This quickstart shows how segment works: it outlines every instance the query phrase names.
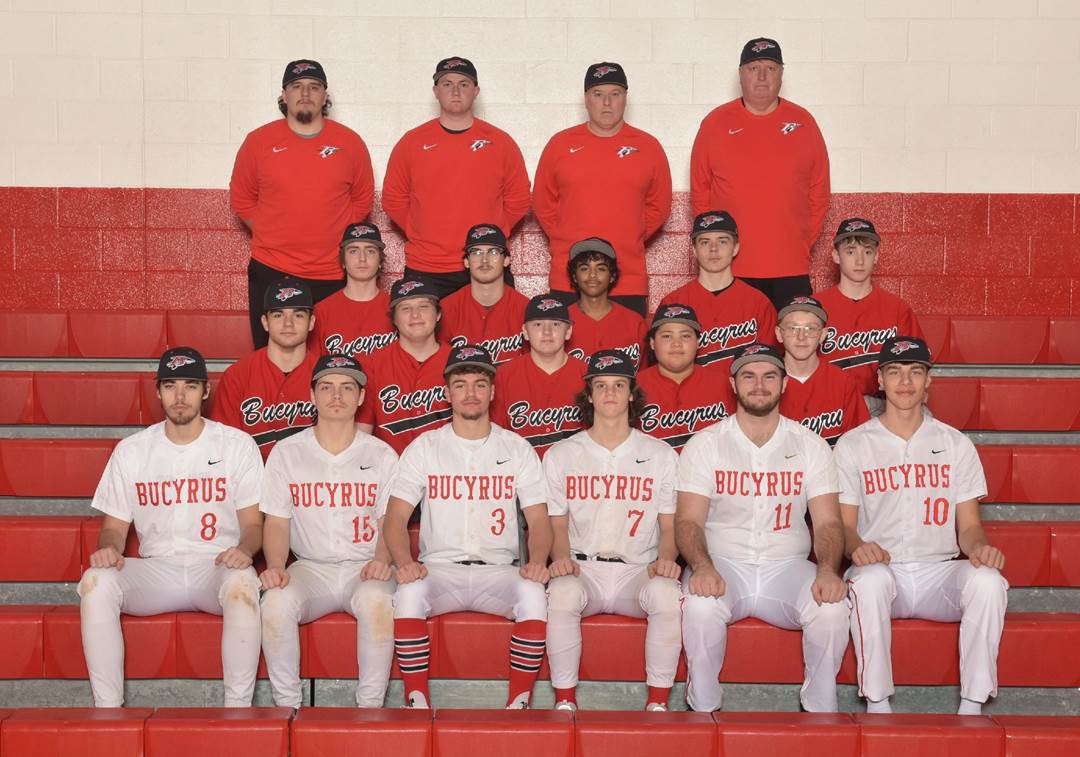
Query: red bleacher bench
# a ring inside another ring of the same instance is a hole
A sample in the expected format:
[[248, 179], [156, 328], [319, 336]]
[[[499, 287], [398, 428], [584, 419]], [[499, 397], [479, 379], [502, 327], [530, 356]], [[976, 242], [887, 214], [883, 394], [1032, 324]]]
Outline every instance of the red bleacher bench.
[[1050, 363], [1080, 364], [1080, 318], [1055, 317], [1050, 319], [1049, 326], [1049, 340], [1048, 359]]
[[75, 754], [84, 757], [141, 757], [144, 753], [144, 724], [154, 711], [149, 708], [33, 708], [14, 711], [0, 726], [0, 753], [5, 757], [70, 757]]
[[949, 338], [944, 357], [937, 361], [970, 364], [1033, 364], [1046, 362], [1048, 357], [1049, 318], [1040, 316], [995, 317], [975, 316], [951, 316]]
[[1076, 757], [1080, 752], [1080, 717], [1068, 716], [994, 715], [993, 720], [1005, 730], [1005, 757]]
[[1004, 732], [1002, 727], [989, 718], [951, 715], [910, 714], [878, 715], [861, 713], [853, 716], [860, 728], [860, 757], [956, 757], [1004, 757]]
[[258, 755], [262, 757], [289, 757], [289, 722], [292, 712], [291, 708], [158, 708], [145, 723], [145, 740], [148, 757], [237, 757], [241, 755]]
[[358, 755], [384, 756], [405, 755], [424, 757], [431, 755], [433, 716], [433, 710], [330, 708], [302, 708], [293, 718], [290, 725], [291, 757], [351, 757]]
[[115, 358], [144, 358], [160, 356], [166, 347], [166, 320], [164, 311], [69, 311], [68, 318], [69, 349], [71, 357]]
[[572, 713], [561, 711], [537, 710], [518, 710], [440, 709], [435, 712], [432, 736], [434, 754], [443, 757], [471, 757], [510, 753], [517, 757], [574, 757], [574, 721]]
[[251, 352], [253, 348], [248, 313], [239, 311], [169, 311], [166, 315], [167, 341], [169, 346], [190, 346], [196, 348], [206, 358], [239, 358]]
[[651, 757], [655, 755], [734, 755], [738, 752], [717, 752], [717, 727], [712, 715], [707, 713], [681, 712], [603, 711], [579, 711], [574, 716], [575, 756], [580, 757]]
[[140, 376], [134, 373], [88, 372], [37, 372], [33, 374], [34, 390], [34, 423], [52, 425], [139, 425], [143, 422], [139, 392]]
[[1080, 522], [1055, 522], [1050, 524], [1051, 533], [1050, 585], [1071, 586], [1080, 586]]
[[2, 516], [0, 520], [0, 581], [35, 581], [44, 582], [77, 581], [82, 571], [82, 525], [85, 518], [80, 516]]
[[69, 355], [67, 313], [61, 311], [22, 310], [18, 311], [0, 313], [0, 357], [65, 357]]
[[87, 497], [92, 496], [117, 439], [15, 439], [0, 439], [0, 496], [43, 497]]
[[715, 712], [713, 716], [718, 728], [720, 755], [727, 757], [756, 757], [761, 754], [800, 755], [807, 757], [836, 757], [858, 755], [859, 743], [859, 729], [853, 718], [846, 714], [766, 712]]
[[54, 609], [52, 605], [0, 605], [0, 638], [4, 638], [4, 651], [0, 658], [0, 679], [36, 679], [44, 677], [44, 615]]
[[0, 424], [10, 425], [34, 423], [34, 409], [33, 374], [28, 372], [0, 373]]

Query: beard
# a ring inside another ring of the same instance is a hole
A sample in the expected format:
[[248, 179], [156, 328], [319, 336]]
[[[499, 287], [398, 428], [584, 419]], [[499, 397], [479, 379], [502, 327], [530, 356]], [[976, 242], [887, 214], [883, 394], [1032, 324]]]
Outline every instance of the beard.
[[459, 417], [463, 420], [468, 421], [476, 421], [481, 419], [487, 414], [487, 410], [480, 410], [466, 411], [459, 413]]
[[311, 124], [315, 117], [314, 111], [308, 110], [298, 110], [294, 115], [295, 120], [301, 124], [306, 125]]
[[738, 404], [747, 414], [757, 417], [765, 417], [771, 414], [780, 403], [781, 396], [779, 393], [774, 397], [767, 400], [762, 404], [750, 405], [751, 399], [741, 394], [737, 394], [737, 400]]
[[177, 410], [171, 407], [164, 409], [166, 417], [173, 425], [180, 426], [185, 426], [190, 424], [201, 415], [198, 408], [188, 407], [182, 410]]

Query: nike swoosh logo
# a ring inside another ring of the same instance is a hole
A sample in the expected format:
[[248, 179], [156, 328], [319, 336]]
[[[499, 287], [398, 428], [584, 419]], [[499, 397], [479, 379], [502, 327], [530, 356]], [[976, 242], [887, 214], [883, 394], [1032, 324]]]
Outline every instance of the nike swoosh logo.
[[795, 454], [785, 455], [785, 460], [791, 459], [798, 455], [798, 453], [793, 453]]
[[215, 465], [221, 462], [223, 460], [221, 459], [215, 461], [211, 460], [208, 460], [208, 465]]
[[273, 147], [272, 150], [273, 153], [278, 153], [284, 151], [288, 149], [287, 147]]
[[437, 146], [437, 142], [432, 144], [425, 144], [422, 146], [425, 151], [429, 150]]
[[643, 462], [648, 462], [649, 458], [643, 459], [636, 459], [635, 457], [635, 462], [638, 464], [645, 463]]
[[939, 449], [941, 450], [931, 450], [931, 454], [939, 454], [945, 451], [944, 449]]
[[570, 147], [569, 150], [570, 153], [575, 153], [578, 151], [582, 150], [584, 146], [580, 146], [582, 147]]
[[733, 135], [743, 131], [742, 127], [738, 128], [729, 128], [728, 133], [729, 135]]
[[509, 458], [501, 460], [496, 460], [496, 465], [501, 465], [509, 461]]
[[369, 465], [367, 466], [359, 466], [359, 470], [364, 471], [369, 469], [373, 467], [374, 466]]

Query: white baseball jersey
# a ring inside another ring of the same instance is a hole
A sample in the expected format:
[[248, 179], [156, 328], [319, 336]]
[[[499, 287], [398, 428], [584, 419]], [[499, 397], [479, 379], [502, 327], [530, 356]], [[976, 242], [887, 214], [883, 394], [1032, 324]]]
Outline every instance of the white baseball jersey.
[[944, 561], [959, 555], [954, 511], [958, 503], [983, 497], [988, 493], [983, 468], [973, 443], [961, 432], [935, 419], [926, 416], [910, 440], [906, 441], [884, 427], [876, 417], [840, 437], [835, 450], [841, 485], [840, 503], [859, 507], [858, 532], [863, 540], [876, 543], [889, 552], [893, 563]]
[[141, 557], [181, 556], [191, 554], [217, 554], [239, 543], [240, 531], [236, 511], [258, 503], [263, 466], [257, 445], [247, 433], [205, 418], [204, 429], [196, 440], [186, 445], [178, 445], [166, 439], [163, 420], [120, 441], [111, 456], [93, 497], [92, 507], [103, 513], [134, 524], [139, 540]]
[[529, 443], [521, 437], [492, 423], [489, 437], [477, 440], [462, 439], [455, 434], [451, 423], [422, 434], [409, 445], [402, 454], [388, 493], [409, 503], [421, 503], [420, 560], [435, 562], [455, 562], [478, 559], [494, 565], [510, 565], [519, 555], [518, 503], [523, 508], [546, 503], [547, 495], [539, 458]]
[[742, 431], [734, 415], [697, 433], [685, 446], [679, 461], [678, 490], [705, 496], [710, 500], [705, 530], [709, 553], [734, 560], [752, 563], [808, 556], [811, 540], [805, 517], [808, 499], [839, 491], [836, 469], [828, 443], [812, 431], [782, 416], [772, 437], [762, 448], [755, 445]]
[[358, 433], [350, 446], [339, 454], [331, 454], [317, 442], [314, 428], [308, 428], [278, 443], [271, 452], [266, 464], [259, 510], [270, 515], [290, 519], [290, 548], [298, 558], [325, 563], [369, 560], [373, 558], [378, 534], [378, 520], [385, 512], [387, 486], [398, 457], [389, 445], [368, 434]]
[[548, 513], [553, 516], [569, 515], [570, 551], [590, 556], [617, 557], [630, 564], [646, 564], [657, 560], [660, 534], [658, 514], [674, 514], [678, 455], [670, 445], [632, 428], [629, 437], [614, 450], [609, 450], [594, 441], [585, 430], [552, 446], [542, 462], [548, 489]]

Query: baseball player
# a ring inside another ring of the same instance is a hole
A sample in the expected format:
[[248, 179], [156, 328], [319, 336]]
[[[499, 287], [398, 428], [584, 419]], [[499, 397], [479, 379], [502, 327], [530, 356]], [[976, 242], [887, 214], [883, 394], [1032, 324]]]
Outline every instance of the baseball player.
[[521, 354], [523, 350], [522, 333], [519, 327], [528, 301], [526, 297], [505, 283], [502, 272], [510, 266], [507, 239], [497, 224], [483, 223], [471, 227], [466, 236], [463, 260], [471, 283], [448, 296], [442, 301], [443, 315], [440, 325], [441, 340], [452, 348], [476, 343], [490, 352], [497, 366]]
[[752, 342], [773, 343], [777, 311], [767, 297], [758, 290], [735, 278], [732, 272], [732, 262], [739, 252], [739, 232], [734, 218], [725, 211], [707, 211], [694, 218], [691, 241], [699, 267], [698, 277], [662, 298], [661, 305], [680, 303], [690, 306], [698, 316], [701, 327], [697, 360], [704, 365], [715, 363], [727, 368], [738, 349]]
[[451, 416], [442, 371], [450, 349], [436, 341], [435, 331], [442, 312], [433, 283], [423, 278], [406, 276], [394, 283], [390, 296], [390, 310], [391, 320], [398, 334], [398, 340], [375, 356], [366, 367], [368, 390], [358, 416], [361, 431], [370, 433], [389, 444], [398, 454], [422, 432], [443, 424]]
[[315, 305], [315, 326], [309, 340], [309, 346], [316, 354], [347, 355], [360, 359], [364, 359], [387, 346], [397, 337], [389, 316], [389, 297], [379, 286], [378, 279], [384, 260], [384, 246], [379, 229], [370, 223], [353, 223], [346, 228], [339, 249], [339, 261], [346, 275], [345, 287]]
[[616, 299], [642, 316], [647, 313], [648, 287], [645, 244], [669, 218], [672, 197], [670, 169], [664, 149], [656, 138], [624, 121], [629, 84], [624, 67], [617, 63], [602, 62], [589, 65], [584, 77], [584, 101], [587, 121], [556, 133], [547, 143], [537, 164], [533, 195], [533, 212], [549, 238], [551, 288], [557, 295], [568, 295], [573, 276], [564, 276], [571, 246], [585, 236], [601, 236], [613, 242], [623, 256], [624, 276]]
[[314, 326], [312, 294], [306, 283], [295, 279], [282, 279], [267, 289], [264, 298], [263, 328], [269, 333], [269, 343], [233, 364], [224, 372], [211, 414], [215, 420], [252, 434], [265, 460], [275, 443], [311, 425], [314, 418], [314, 406], [311, 402], [309, 384], [317, 353], [307, 349], [307, 341]]
[[[393, 657], [392, 620], [393, 583], [388, 550], [378, 538], [387, 486], [398, 457], [386, 443], [358, 431], [354, 420], [367, 379], [359, 363], [347, 355], [321, 356], [313, 373], [311, 395], [318, 412], [316, 424], [277, 445], [267, 460], [259, 508], [265, 515], [262, 544], [267, 567], [259, 577], [265, 592], [262, 599], [263, 647], [275, 705], [296, 708], [301, 704], [299, 624], [310, 622], [332, 612], [347, 611], [357, 619], [356, 651], [360, 674], [355, 697], [358, 707], [382, 707]], [[290, 549], [298, 559], [285, 568]]]
[[[118, 442], [94, 494], [92, 506], [105, 515], [97, 547], [79, 584], [83, 648], [96, 707], [121, 707], [124, 699], [124, 642], [119, 614], [146, 616], [169, 612], [198, 611], [224, 616], [221, 648], [225, 707], [250, 707], [258, 664], [260, 635], [259, 584], [251, 559], [261, 548], [262, 517], [257, 506], [263, 465], [256, 444], [249, 435], [201, 416], [202, 405], [209, 395], [206, 363], [193, 348], [177, 347], [163, 353], [156, 373], [157, 393], [166, 419]], [[123, 557], [128, 531], [133, 523], [139, 540], [139, 558]]]
[[639, 423], [643, 432], [666, 442], [679, 452], [694, 433], [724, 419], [734, 412], [735, 402], [724, 369], [716, 364], [702, 366], [695, 364], [701, 327], [693, 308], [679, 303], [669, 303], [660, 307], [654, 315], [648, 341], [657, 363], [639, 372], [637, 380], [645, 396], [645, 405], [640, 414]]
[[[471, 61], [458, 55], [441, 60], [435, 67], [433, 93], [439, 105], [439, 115], [404, 134], [391, 151], [383, 183], [381, 199], [384, 210], [405, 234], [405, 275], [429, 278], [441, 299], [469, 283], [469, 275], [460, 265], [460, 242], [469, 226], [478, 219], [492, 219], [508, 236], [530, 208], [530, 182], [520, 149], [508, 133], [474, 116], [474, 103], [480, 92], [477, 70]], [[509, 267], [504, 270], [508, 283], [513, 284]]]
[[[684, 579], [683, 638], [688, 664], [687, 702], [694, 711], [711, 711], [721, 707], [722, 691], [718, 679], [726, 651], [727, 625], [750, 615], [787, 630], [802, 629], [805, 676], [800, 698], [803, 709], [813, 712], [837, 711], [836, 677], [847, 645], [849, 608], [843, 600], [847, 590], [838, 572], [843, 553], [843, 530], [839, 514], [837, 473], [828, 444], [813, 432], [779, 414], [778, 407], [786, 379], [783, 360], [775, 348], [757, 342], [740, 349], [730, 367], [731, 382], [737, 401], [735, 415], [697, 433], [685, 446], [680, 457], [676, 527], [677, 544], [689, 567]], [[809, 511], [817, 564], [806, 559], [812, 544], [806, 518]]]
[[570, 317], [575, 326], [568, 343], [568, 351], [572, 356], [584, 360], [600, 349], [618, 349], [629, 355], [638, 369], [644, 367], [647, 361], [646, 338], [647, 325], [638, 312], [612, 300], [609, 295], [621, 276], [614, 247], [607, 241], [594, 236], [574, 243], [570, 249], [567, 274], [578, 297], [577, 301], [570, 305]]
[[491, 417], [493, 422], [524, 437], [542, 458], [551, 444], [574, 434], [581, 428], [581, 414], [575, 398], [581, 387], [586, 366], [584, 361], [566, 354], [565, 344], [573, 329], [566, 304], [548, 293], [528, 300], [522, 330], [530, 351], [499, 367], [495, 381], [495, 394], [491, 409]]
[[666, 711], [681, 649], [679, 569], [674, 536], [675, 489], [677, 474], [677, 454], [671, 447], [633, 428], [642, 405], [641, 391], [634, 381], [635, 369], [627, 355], [615, 350], [603, 350], [590, 357], [583, 390], [577, 398], [586, 430], [553, 445], [542, 463], [548, 488], [553, 540], [548, 616], [548, 652], [557, 709], [574, 710], [582, 644], [580, 619], [603, 612], [647, 619], [645, 654], [648, 693], [645, 710]]
[[868, 420], [869, 414], [858, 385], [849, 374], [830, 363], [819, 360], [818, 349], [827, 320], [827, 313], [819, 301], [810, 296], [796, 296], [778, 312], [777, 338], [783, 345], [787, 383], [781, 399], [780, 412], [818, 434], [831, 445], [844, 433]]
[[872, 275], [878, 260], [880, 238], [872, 222], [862, 218], [848, 218], [841, 222], [833, 241], [833, 259], [839, 267], [839, 284], [815, 295], [828, 314], [830, 321], [823, 334], [820, 349], [822, 356], [854, 377], [864, 395], [877, 395], [879, 388], [876, 367], [877, 356], [885, 340], [900, 334], [922, 337], [918, 322], [909, 305], [899, 297], [879, 287], [873, 286]]
[[[550, 578], [546, 566], [551, 544], [551, 528], [546, 506], [547, 494], [539, 459], [525, 439], [490, 422], [488, 413], [496, 369], [485, 349], [469, 345], [452, 350], [444, 370], [453, 415], [450, 423], [420, 436], [402, 454], [390, 491], [383, 534], [395, 565], [398, 587], [394, 597], [394, 638], [399, 667], [404, 681], [406, 707], [429, 708], [428, 665], [431, 647], [425, 618], [449, 612], [473, 611], [499, 615], [515, 621], [511, 635], [508, 709], [526, 709], [544, 656], [547, 608], [544, 584]], [[421, 505], [420, 562], [412, 559], [406, 525], [416, 505]], [[528, 561], [519, 563], [519, 506], [528, 526]]]
[[[979, 715], [986, 699], [997, 694], [997, 656], [1007, 602], [1007, 582], [1000, 573], [1006, 561], [1003, 553], [988, 542], [979, 517], [979, 500], [988, 493], [983, 470], [973, 443], [959, 431], [925, 414], [922, 405], [930, 381], [931, 355], [924, 341], [911, 335], [886, 339], [878, 356], [878, 375], [886, 400], [884, 413], [842, 436], [834, 449], [841, 483], [840, 501], [846, 536], [845, 549], [853, 564], [846, 574], [851, 608], [851, 631], [858, 668], [859, 694], [867, 698], [867, 712], [888, 713], [893, 692], [890, 618], [918, 618], [959, 623], [961, 699], [958, 714]], [[953, 560], [962, 550], [967, 560]]]

